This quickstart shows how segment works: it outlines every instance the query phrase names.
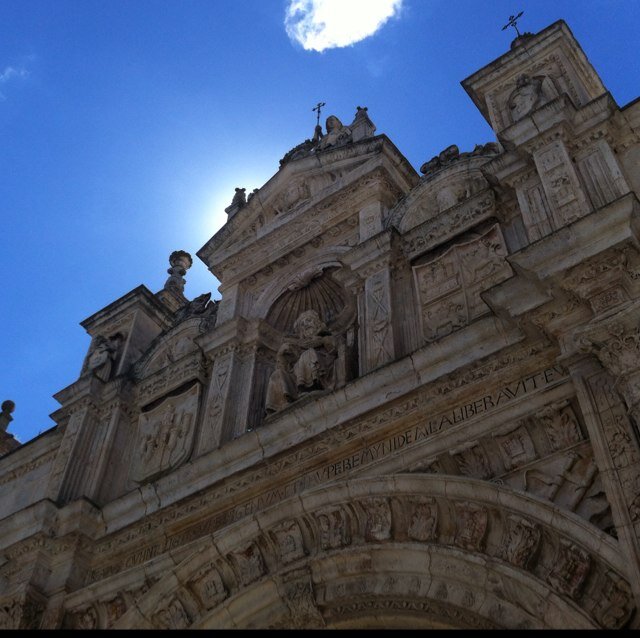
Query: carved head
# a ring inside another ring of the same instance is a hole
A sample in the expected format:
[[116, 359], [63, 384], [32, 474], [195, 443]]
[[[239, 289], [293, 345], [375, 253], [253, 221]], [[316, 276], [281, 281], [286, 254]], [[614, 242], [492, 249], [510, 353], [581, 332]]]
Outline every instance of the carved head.
[[326, 121], [326, 127], [327, 133], [340, 130], [343, 126], [340, 120], [334, 115], [329, 115]]
[[309, 338], [320, 334], [327, 331], [327, 326], [321, 319], [316, 310], [307, 310], [300, 314], [300, 315], [294, 324], [294, 329], [300, 338]]

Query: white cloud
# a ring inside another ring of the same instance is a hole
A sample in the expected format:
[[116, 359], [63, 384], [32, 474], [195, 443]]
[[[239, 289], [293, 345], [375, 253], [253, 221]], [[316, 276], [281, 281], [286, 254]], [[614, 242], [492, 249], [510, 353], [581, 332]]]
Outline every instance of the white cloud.
[[322, 51], [329, 48], [346, 47], [362, 40], [374, 34], [392, 17], [399, 13], [403, 0], [290, 0], [285, 17], [285, 28], [290, 38], [298, 42], [307, 50]]
[[0, 83], [4, 83], [13, 77], [26, 77], [27, 73], [26, 69], [22, 68], [16, 68], [11, 66], [7, 66], [0, 74]]
[[[6, 66], [3, 71], [0, 72], [0, 85], [6, 84], [10, 80], [13, 78], [22, 78], [27, 76], [28, 74], [27, 70], [23, 68], [18, 68], [11, 66]], [[0, 91], [0, 101], [6, 101], [6, 96]]]

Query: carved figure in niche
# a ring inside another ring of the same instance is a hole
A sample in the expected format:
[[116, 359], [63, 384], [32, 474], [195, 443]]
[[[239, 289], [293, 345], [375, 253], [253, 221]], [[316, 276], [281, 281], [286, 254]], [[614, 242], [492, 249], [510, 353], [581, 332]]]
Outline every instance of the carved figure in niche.
[[85, 611], [78, 615], [75, 625], [77, 629], [95, 629], [97, 626], [97, 621], [98, 621], [96, 612], [93, 607], [88, 607]]
[[522, 74], [517, 79], [516, 84], [516, 88], [509, 97], [507, 105], [511, 114], [512, 122], [516, 122], [525, 116], [534, 109], [542, 96], [542, 78], [538, 76], [531, 77], [526, 74]]
[[507, 520], [507, 527], [508, 531], [504, 544], [503, 554], [505, 559], [517, 566], [526, 568], [529, 562], [535, 553], [540, 542], [541, 534], [539, 527], [527, 520], [517, 516], [509, 516]]
[[349, 524], [349, 520], [345, 514], [339, 510], [335, 510], [330, 512], [320, 513], [317, 516], [321, 549], [331, 549], [347, 545], [350, 541]]
[[365, 538], [370, 541], [381, 541], [389, 538], [391, 529], [391, 511], [388, 503], [386, 499], [373, 499], [363, 505], [367, 516], [365, 532]]
[[252, 543], [243, 550], [233, 554], [238, 570], [240, 582], [245, 585], [255, 580], [264, 574], [265, 568], [262, 556], [259, 549], [255, 544]]
[[115, 361], [118, 349], [122, 340], [120, 333], [108, 338], [98, 335], [95, 339], [94, 346], [92, 351], [88, 358], [87, 365], [88, 370], [92, 371], [95, 376], [106, 382], [111, 376], [113, 362]]
[[555, 565], [548, 578], [548, 582], [562, 592], [567, 594], [572, 597], [576, 597], [580, 590], [590, 570], [591, 564], [591, 559], [588, 553], [577, 546], [563, 541], [560, 546], [558, 555], [554, 563]]
[[413, 510], [408, 531], [408, 535], [411, 539], [421, 541], [426, 541], [434, 539], [437, 521], [437, 507], [433, 498], [426, 498], [418, 501], [413, 504]]
[[488, 515], [485, 509], [474, 505], [470, 503], [455, 504], [457, 524], [456, 528], [455, 541], [457, 545], [466, 549], [477, 550], [481, 548], [487, 530], [488, 520]]
[[302, 393], [333, 388], [335, 380], [335, 364], [337, 357], [337, 341], [315, 310], [307, 310], [302, 313], [294, 323], [296, 337], [286, 339], [279, 349], [276, 358], [276, 368], [270, 377], [267, 389], [266, 412], [271, 413], [276, 412], [297, 399]]
[[346, 142], [351, 138], [352, 133], [350, 128], [343, 125], [341, 121], [334, 115], [330, 115], [326, 121], [326, 127], [327, 133], [318, 142], [317, 148], [320, 150]]
[[632, 597], [630, 589], [627, 583], [622, 579], [612, 572], [606, 574], [606, 582], [600, 593], [597, 603], [594, 609], [594, 615], [604, 628], [617, 629], [621, 628], [625, 625], [633, 610]]

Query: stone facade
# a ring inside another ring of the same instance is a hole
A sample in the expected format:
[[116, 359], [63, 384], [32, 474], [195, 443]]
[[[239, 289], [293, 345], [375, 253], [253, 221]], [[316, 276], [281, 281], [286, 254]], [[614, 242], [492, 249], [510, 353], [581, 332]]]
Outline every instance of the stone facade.
[[[184, 297], [184, 280], [193, 258], [183, 250], [172, 252], [166, 285], [157, 294], [139, 286], [81, 323], [93, 339], [77, 381], [57, 394], [56, 428], [18, 448], [4, 431], [0, 476], [0, 628], [636, 628], [640, 598], [640, 288], [640, 102], [617, 106], [563, 21], [517, 38], [508, 52], [461, 83], [497, 137], [464, 153], [453, 145], [415, 170], [360, 106], [348, 126], [335, 116], [282, 158], [279, 171], [259, 190], [236, 189], [226, 224], [196, 254], [220, 281], [221, 299]], [[13, 406], [2, 407], [7, 424]]]

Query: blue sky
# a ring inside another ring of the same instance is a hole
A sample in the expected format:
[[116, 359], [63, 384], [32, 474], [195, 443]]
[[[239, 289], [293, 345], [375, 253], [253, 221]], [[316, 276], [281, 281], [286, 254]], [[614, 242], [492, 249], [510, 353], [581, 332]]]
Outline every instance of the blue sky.
[[[316, 102], [326, 102], [321, 122], [332, 112], [348, 124], [359, 106], [365, 106], [379, 133], [385, 133], [416, 168], [453, 142], [463, 151], [495, 138], [459, 82], [507, 51], [515, 33], [501, 29], [510, 15], [524, 11], [518, 28], [535, 33], [561, 18], [566, 21], [617, 103], [623, 106], [640, 95], [637, 36], [640, 23], [640, 0], [365, 0], [342, 0], [326, 10], [327, 31], [317, 30], [308, 11], [312, 0], [298, 0], [300, 11], [285, 25], [290, 0], [0, 0], [0, 202], [5, 270], [0, 305], [0, 401], [11, 399], [17, 404], [9, 430], [22, 443], [55, 425], [48, 415], [60, 406], [51, 396], [77, 379], [90, 339], [78, 323], [142, 283], [155, 292], [164, 286], [169, 253], [180, 248], [195, 256], [185, 291], [189, 299], [209, 290], [218, 298], [218, 283], [194, 254], [223, 225], [235, 187], [258, 188], [276, 172], [281, 156], [313, 133]], [[300, 32], [308, 37], [302, 43], [293, 38], [296, 23]]]

